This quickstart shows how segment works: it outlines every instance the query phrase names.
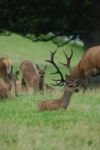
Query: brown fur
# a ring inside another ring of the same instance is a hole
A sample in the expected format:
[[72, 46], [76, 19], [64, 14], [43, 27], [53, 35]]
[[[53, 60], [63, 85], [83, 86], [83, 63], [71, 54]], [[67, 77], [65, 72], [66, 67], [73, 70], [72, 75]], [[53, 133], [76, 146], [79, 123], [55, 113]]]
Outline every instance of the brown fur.
[[27, 83], [25, 84], [33, 90], [33, 91], [38, 89], [39, 87], [39, 79], [36, 67], [32, 62], [28, 60], [25, 60], [21, 62], [20, 67], [22, 74], [23, 80]]
[[69, 104], [72, 94], [75, 92], [75, 88], [65, 87], [65, 89], [62, 97], [57, 99], [51, 100], [46, 100], [38, 104], [38, 109], [39, 111], [52, 110], [56, 110], [62, 108], [67, 108]]
[[[7, 70], [7, 73], [10, 73], [12, 65], [12, 61], [11, 58], [6, 56], [7, 57], [0, 57], [0, 64], [4, 64]], [[1, 67], [2, 67], [2, 66], [1, 65]]]
[[8, 98], [12, 98], [16, 95], [15, 94], [13, 91], [13, 85], [10, 91], [9, 88], [9, 84], [7, 84], [4, 80], [0, 79], [0, 97], [1, 99]]
[[16, 90], [18, 94], [19, 94], [24, 92], [30, 94], [33, 92], [31, 88], [30, 90], [30, 87], [25, 86], [27, 85], [22, 84], [22, 81], [18, 80], [16, 80]]
[[82, 79], [88, 80], [93, 72], [96, 70], [100, 71], [100, 46], [94, 46], [96, 47], [89, 48], [85, 53], [80, 61], [77, 65], [73, 70], [70, 75], [70, 79], [72, 80], [79, 79], [83, 80]]
[[18, 94], [21, 93], [22, 93], [22, 85], [20, 80], [16, 80], [16, 90]]
[[35, 66], [32, 62], [28, 60], [24, 60], [21, 64], [20, 67], [22, 74], [23, 78], [22, 76], [23, 80], [22, 78], [22, 84], [25, 84], [26, 83], [28, 93], [32, 92], [33, 91], [38, 90], [42, 92], [43, 94], [44, 90], [46, 92], [53, 91], [53, 88], [50, 86], [46, 84], [45, 83], [45, 71], [47, 67], [45, 66], [42, 68], [41, 68], [37, 65]]
[[12, 63], [12, 62], [10, 58], [8, 57], [0, 57], [0, 77], [4, 79], [5, 81], [5, 82], [9, 83], [10, 86], [10, 81], [8, 75], [8, 73], [9, 75], [12, 70], [12, 66], [13, 68]]

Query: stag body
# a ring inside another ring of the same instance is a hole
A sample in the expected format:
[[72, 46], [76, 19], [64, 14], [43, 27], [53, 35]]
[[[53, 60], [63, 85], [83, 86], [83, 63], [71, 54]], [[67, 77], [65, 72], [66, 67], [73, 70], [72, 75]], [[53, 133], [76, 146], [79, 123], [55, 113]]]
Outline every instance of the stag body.
[[[38, 106], [38, 110], [42, 111], [45, 110], [54, 110], [62, 107], [67, 108], [69, 104], [70, 100], [71, 97], [74, 92], [79, 91], [80, 87], [82, 86], [81, 83], [78, 83], [77, 85], [77, 81], [82, 80], [86, 82], [94, 72], [100, 72], [100, 46], [95, 46], [97, 47], [93, 47], [87, 50], [80, 61], [73, 70], [74, 71], [70, 71], [70, 75], [68, 76], [67, 74], [66, 79], [64, 77], [60, 70], [56, 64], [54, 60], [54, 56], [56, 52], [57, 51], [51, 52], [51, 56], [50, 60], [45, 60], [50, 63], [55, 67], [57, 71], [54, 73], [59, 73], [61, 79], [55, 81], [60, 83], [55, 84], [61, 86], [65, 84], [65, 88], [63, 96], [61, 98], [54, 100], [45, 101], [41, 102]], [[69, 66], [63, 63], [60, 63], [67, 67], [69, 67]], [[68, 58], [67, 56], [66, 58]]]
[[97, 71], [97, 72], [100, 71], [100, 46], [94, 46], [96, 47], [89, 48], [85, 53], [80, 61], [73, 70], [72, 72], [71, 70], [70, 76], [70, 80], [74, 80], [77, 79], [82, 81], [82, 79], [83, 81], [84, 79], [86, 86], [92, 74]]

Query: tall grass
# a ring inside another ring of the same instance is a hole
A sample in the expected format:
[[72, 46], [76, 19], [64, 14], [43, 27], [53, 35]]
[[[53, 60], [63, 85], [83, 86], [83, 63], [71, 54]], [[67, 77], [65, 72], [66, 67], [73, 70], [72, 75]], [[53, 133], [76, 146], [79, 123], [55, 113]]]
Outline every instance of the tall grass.
[[[39, 112], [37, 109], [37, 104], [43, 100], [53, 99], [62, 96], [62, 90], [57, 88], [57, 91], [53, 93], [46, 93], [42, 95], [38, 92], [31, 95], [28, 95], [24, 93], [15, 98], [16, 99], [2, 100], [0, 102], [0, 150], [99, 150], [100, 148], [100, 98], [99, 89], [87, 90], [84, 94], [81, 90], [79, 93], [74, 94], [72, 98], [68, 109], [66, 110], [60, 109], [60, 110], [49, 112], [51, 111]], [[12, 57], [14, 63], [15, 69], [19, 69], [20, 62], [24, 59], [30, 59], [34, 62], [44, 66], [45, 62], [43, 61], [49, 57], [49, 51], [55, 50], [56, 46], [50, 41], [45, 43], [43, 42], [33, 42], [13, 33], [9, 36], [1, 35], [0, 38], [0, 56], [7, 55]], [[72, 62], [72, 66], [74, 67], [81, 57], [83, 52], [81, 47], [74, 45], [69, 45], [59, 48], [56, 57], [56, 62], [61, 61], [65, 61], [64, 55], [63, 55], [62, 51], [65, 50], [69, 53], [72, 46], [74, 50], [74, 56]], [[48, 65], [46, 77], [46, 82], [50, 84], [52, 83], [51, 78], [56, 78], [49, 75], [53, 70], [52, 66]], [[60, 68], [66, 72], [64, 68], [60, 66]]]

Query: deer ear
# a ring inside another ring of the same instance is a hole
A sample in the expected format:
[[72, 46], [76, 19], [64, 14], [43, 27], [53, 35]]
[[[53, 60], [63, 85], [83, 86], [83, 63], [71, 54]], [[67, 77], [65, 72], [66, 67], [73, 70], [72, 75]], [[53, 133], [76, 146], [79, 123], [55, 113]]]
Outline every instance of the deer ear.
[[36, 68], [39, 70], [40, 69], [38, 64], [36, 64]]

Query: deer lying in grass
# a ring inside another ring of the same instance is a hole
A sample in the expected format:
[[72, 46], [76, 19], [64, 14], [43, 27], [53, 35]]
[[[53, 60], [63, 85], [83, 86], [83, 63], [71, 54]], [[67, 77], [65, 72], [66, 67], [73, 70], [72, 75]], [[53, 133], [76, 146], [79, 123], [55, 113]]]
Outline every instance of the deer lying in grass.
[[53, 90], [53, 88], [46, 84], [45, 83], [44, 78], [45, 80], [45, 71], [47, 67], [45, 65], [44, 68], [40, 68], [37, 64], [37, 66], [32, 63], [32, 62], [28, 60], [24, 60], [20, 65], [20, 67], [22, 74], [22, 85], [24, 84], [33, 91], [39, 90], [40, 91], [43, 93], [45, 91]]
[[[20, 90], [21, 92], [21, 85], [19, 79], [18, 81], [18, 76], [19, 72], [18, 71], [15, 73], [13, 73], [13, 67], [11, 59], [8, 57], [0, 57], [0, 77], [4, 80], [5, 84], [9, 85], [9, 90], [10, 90], [14, 89], [15, 91], [15, 95], [17, 95]], [[2, 83], [4, 82], [2, 81], [1, 81]], [[13, 85], [13, 89], [12, 87]], [[2, 86], [1, 87], [2, 89]]]
[[75, 93], [73, 92], [78, 92], [79, 89], [75, 87], [71, 87], [65, 86], [63, 95], [59, 98], [51, 100], [47, 100], [43, 101], [38, 104], [38, 109], [39, 111], [52, 110], [57, 110], [61, 108], [65, 108], [68, 107], [68, 106], [70, 102], [71, 96]]
[[6, 82], [2, 79], [0, 79], [0, 99], [8, 98], [12, 98], [13, 96], [11, 91], [13, 90], [10, 91], [9, 89], [9, 85], [5, 83]]
[[9, 82], [2, 79], [0, 79], [0, 97], [1, 99], [6, 98], [12, 98], [16, 96], [17, 94], [16, 85], [17, 75], [14, 73], [10, 72], [8, 75]]
[[66, 79], [64, 79], [63, 75], [57, 65], [54, 60], [54, 56], [56, 52], [55, 50], [55, 52], [51, 52], [51, 59], [49, 60], [45, 60], [48, 62], [52, 64], [53, 64], [53, 65], [56, 69], [57, 71], [54, 73], [53, 74], [59, 73], [59, 74], [61, 78], [60, 80], [54, 80], [57, 81], [61, 81], [55, 85], [57, 85], [61, 86], [65, 84], [64, 92], [62, 96], [63, 97], [57, 98], [59, 99], [50, 100], [46, 100], [40, 103], [39, 102], [38, 109], [39, 111], [50, 110], [55, 110], [61, 108], [67, 108], [70, 102], [71, 97], [74, 93], [75, 92], [79, 91], [79, 87], [76, 86], [76, 81], [74, 84], [74, 82], [68, 86], [67, 85]]
[[3, 78], [4, 81], [8, 83], [9, 81], [9, 84], [11, 87], [10, 82], [8, 76], [9, 73], [13, 71], [12, 70], [13, 68], [11, 59], [8, 57], [0, 57], [0, 77]]
[[[95, 74], [98, 74], [100, 71], [100, 46], [96, 46], [94, 47], [93, 47], [87, 50], [86, 53], [85, 53], [80, 61], [72, 71], [70, 69], [70, 75], [66, 75], [66, 79], [64, 79], [63, 75], [59, 69], [54, 61], [54, 56], [56, 52], [56, 51], [53, 53], [51, 53], [51, 60], [46, 60], [50, 63], [54, 65], [53, 66], [57, 69], [57, 72], [55, 73], [59, 73], [61, 77], [61, 79], [59, 80], [55, 80], [56, 82], [59, 81], [58, 85], [60, 85], [60, 86], [64, 84], [65, 83], [66, 83], [65, 87], [65, 92], [63, 93], [67, 93], [62, 95], [66, 95], [65, 98], [61, 98], [56, 101], [45, 101], [40, 103], [38, 107], [40, 111], [41, 110], [45, 110], [48, 109], [50, 110], [54, 108], [54, 106], [57, 108], [61, 108], [63, 104], [64, 109], [65, 108], [67, 108], [69, 103], [70, 98], [69, 93], [71, 93], [67, 90], [66, 89], [71, 88], [72, 93], [74, 93], [73, 88], [78, 89], [76, 88], [83, 87], [84, 85], [86, 86], [89, 81], [90, 77]], [[61, 102], [62, 100], [62, 103], [59, 103], [59, 101]], [[67, 66], [65, 63], [64, 66]], [[71, 56], [72, 58], [72, 55]]]
[[[5, 65], [7, 69], [7, 73], [10, 73], [12, 66], [12, 61], [10, 57], [6, 56], [7, 57], [0, 57], [0, 64], [5, 64]], [[2, 74], [1, 75], [2, 77]]]

